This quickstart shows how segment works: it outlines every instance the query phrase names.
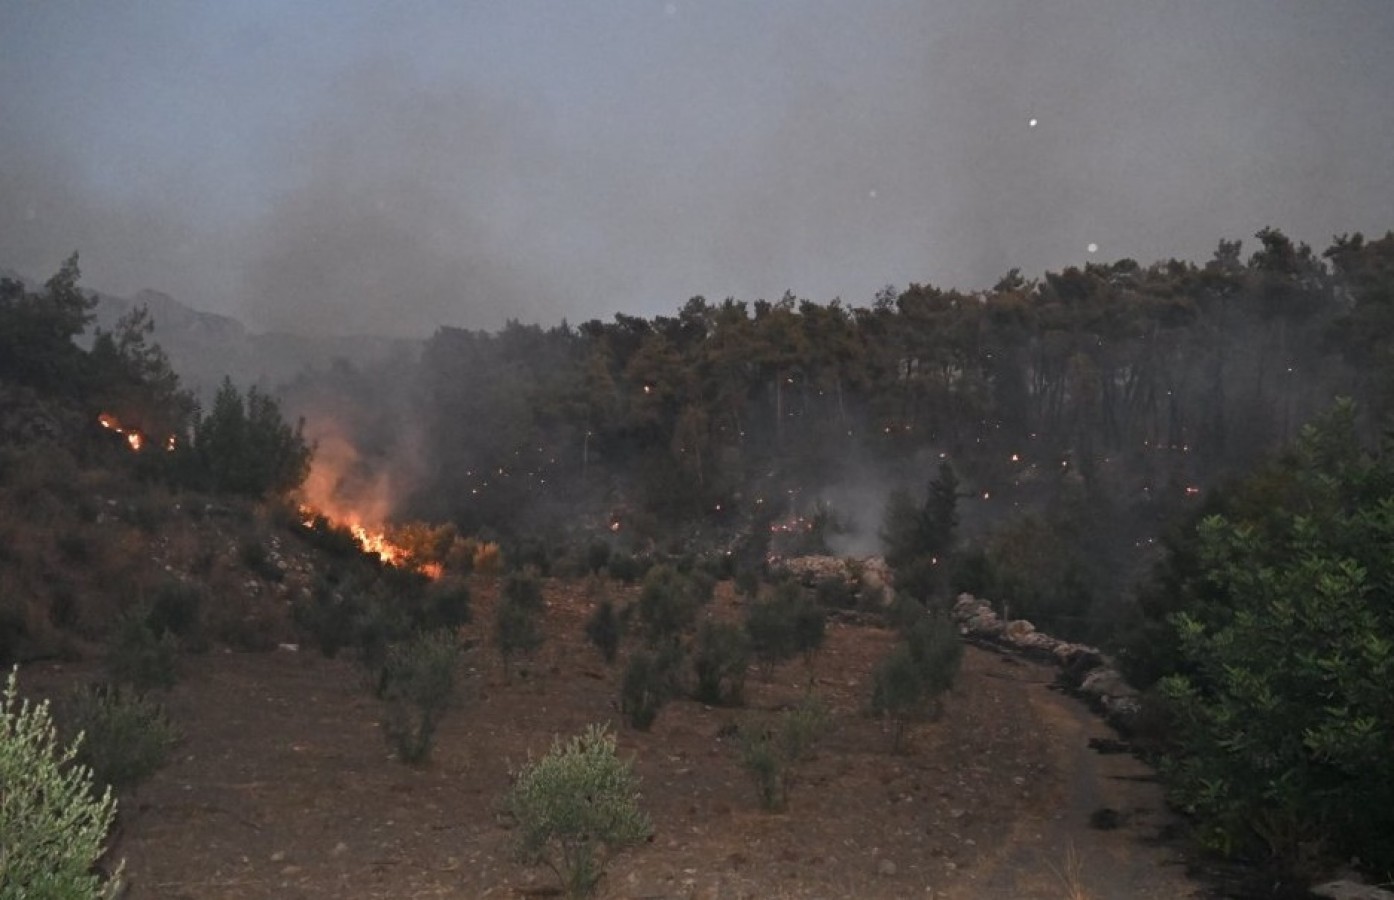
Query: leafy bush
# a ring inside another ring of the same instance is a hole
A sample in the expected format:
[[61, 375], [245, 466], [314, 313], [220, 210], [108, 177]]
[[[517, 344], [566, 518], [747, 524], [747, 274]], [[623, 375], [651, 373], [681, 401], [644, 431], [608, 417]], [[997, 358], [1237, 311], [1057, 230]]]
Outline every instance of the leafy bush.
[[106, 656], [106, 667], [113, 682], [130, 686], [139, 693], [154, 688], [170, 688], [177, 682], [177, 640], [169, 631], [161, 631], [158, 635], [150, 624], [150, 606], [141, 605], [131, 609], [119, 619]]
[[586, 557], [586, 569], [589, 573], [597, 574], [606, 568], [610, 561], [611, 555], [611, 546], [603, 540], [594, 540], [587, 546]]
[[64, 734], [83, 737], [75, 760], [91, 771], [94, 788], [110, 787], [117, 792], [125, 791], [145, 781], [166, 762], [180, 735], [159, 705], [141, 696], [122, 690], [119, 686], [91, 685], [73, 690], [58, 707], [58, 717]]
[[568, 897], [577, 898], [591, 895], [614, 851], [642, 842], [652, 831], [652, 824], [638, 806], [639, 784], [630, 763], [617, 757], [615, 736], [602, 726], [594, 725], [564, 743], [555, 741], [548, 755], [513, 774], [513, 785], [507, 797], [507, 807], [518, 826], [519, 849], [528, 860], [544, 862], [558, 876]]
[[751, 655], [749, 638], [741, 628], [727, 623], [707, 622], [698, 631], [694, 656], [694, 669], [697, 681], [694, 698], [701, 702], [719, 705], [738, 705], [742, 703], [744, 682]]
[[902, 749], [904, 736], [909, 722], [925, 711], [927, 691], [919, 668], [906, 645], [902, 643], [896, 646], [874, 671], [871, 710], [891, 723], [890, 744], [893, 751], [898, 752]]
[[672, 566], [662, 565], [649, 570], [634, 611], [649, 641], [676, 640], [691, 627], [701, 606], [710, 601], [714, 586], [708, 577], [697, 575], [682, 575]]
[[149, 627], [156, 633], [168, 632], [180, 638], [188, 638], [194, 635], [198, 629], [201, 621], [205, 599], [205, 592], [199, 585], [170, 580], [163, 583], [154, 591], [146, 620]]
[[529, 568], [514, 571], [503, 581], [502, 592], [504, 598], [533, 612], [540, 612], [544, 607], [541, 581], [537, 569]]
[[783, 809], [787, 805], [789, 792], [796, 780], [798, 770], [812, 755], [817, 742], [825, 731], [828, 723], [828, 708], [816, 695], [808, 694], [797, 707], [781, 713], [773, 724], [758, 726], [745, 725], [740, 729], [741, 761], [754, 781], [762, 808], [772, 811]]
[[638, 651], [631, 656], [622, 681], [620, 704], [622, 714], [631, 726], [642, 731], [647, 731], [655, 720], [664, 703], [670, 698], [669, 675], [663, 660], [648, 651]]
[[354, 635], [354, 619], [357, 613], [350, 601], [345, 599], [342, 589], [330, 575], [317, 578], [308, 598], [297, 598], [291, 607], [292, 618], [298, 631], [313, 641], [325, 658], [334, 658], [340, 649], [352, 642]]
[[409, 641], [390, 647], [381, 675], [382, 696], [387, 705], [384, 733], [402, 761], [411, 764], [423, 763], [429, 756], [437, 726], [456, 697], [456, 667], [461, 652], [453, 631], [443, 630], [419, 633]]
[[621, 633], [620, 623], [611, 600], [607, 598], [601, 601], [586, 622], [586, 636], [601, 652], [607, 664], [611, 664], [616, 660]]
[[931, 706], [931, 715], [936, 718], [940, 713], [943, 694], [952, 688], [960, 668], [963, 654], [963, 645], [955, 625], [947, 615], [936, 614], [921, 618], [905, 635], [906, 646], [921, 676], [926, 694]]
[[881, 536], [885, 545], [885, 559], [893, 571], [898, 589], [925, 604], [942, 589], [946, 563], [953, 549], [957, 520], [957, 492], [959, 480], [952, 466], [946, 462], [941, 464], [937, 477], [929, 484], [924, 501], [918, 504], [908, 492], [895, 491], [888, 500]]
[[1365, 454], [1357, 441], [1353, 406], [1343, 403], [1304, 431], [1293, 451], [1237, 487], [1219, 514], [1204, 518], [1189, 537], [1187, 554], [1173, 561], [1170, 583], [1163, 585], [1178, 648], [1171, 674], [1158, 683], [1175, 729], [1163, 771], [1175, 801], [1197, 818], [1199, 835], [1210, 846], [1227, 854], [1270, 859], [1281, 869], [1304, 869], [1315, 847], [1337, 860], [1358, 856], [1380, 881], [1394, 876], [1394, 756], [1388, 752], [1394, 721], [1388, 686], [1394, 678], [1394, 609], [1389, 602], [1389, 585], [1394, 584], [1394, 453]]
[[455, 629], [469, 622], [471, 617], [471, 596], [467, 583], [461, 578], [443, 578], [431, 584], [426, 590], [422, 602], [420, 625], [427, 630], [442, 629]]
[[613, 552], [608, 560], [606, 568], [611, 578], [629, 584], [634, 583], [645, 576], [649, 568], [646, 561], [630, 553], [618, 552]]
[[797, 582], [787, 581], [779, 586], [769, 599], [757, 602], [749, 607], [745, 625], [755, 655], [767, 669], [801, 653], [810, 658], [822, 643], [825, 631], [825, 614]]
[[893, 752], [901, 750], [908, 723], [925, 715], [938, 716], [943, 693], [951, 688], [961, 664], [962, 645], [952, 624], [946, 617], [921, 615], [905, 632], [905, 638], [874, 670], [871, 710], [891, 722], [890, 741]]
[[119, 887], [119, 873], [107, 882], [90, 871], [104, 852], [103, 842], [116, 816], [116, 803], [109, 790], [94, 794], [91, 771], [75, 761], [82, 740], [60, 749], [47, 703], [32, 704], [18, 697], [17, 669], [7, 679], [0, 708], [0, 785], [4, 785], [4, 801], [0, 807], [0, 897], [91, 898], [115, 896]]
[[543, 635], [539, 620], [541, 609], [540, 603], [533, 606], [525, 595], [521, 601], [505, 592], [497, 604], [495, 620], [495, 643], [503, 662], [505, 678], [510, 677], [512, 660], [519, 654], [530, 654], [543, 643]]

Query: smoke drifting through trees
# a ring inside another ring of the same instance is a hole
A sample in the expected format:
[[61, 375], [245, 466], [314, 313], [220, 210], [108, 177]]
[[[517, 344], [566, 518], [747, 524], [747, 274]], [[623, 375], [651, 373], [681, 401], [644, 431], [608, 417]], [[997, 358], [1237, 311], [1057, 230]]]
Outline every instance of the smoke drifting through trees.
[[[785, 298], [777, 302], [690, 301], [674, 316], [630, 317], [545, 328], [514, 323], [495, 334], [445, 328], [428, 341], [419, 365], [402, 364], [390, 374], [347, 371], [302, 381], [298, 390], [357, 404], [383, 384], [404, 404], [379, 421], [370, 413], [343, 427], [350, 441], [389, 458], [408, 411], [419, 418], [423, 478], [398, 512], [457, 521], [463, 528], [558, 536], [598, 533], [643, 546], [718, 546], [751, 529], [782, 535], [814, 527], [820, 498], [860, 533], [839, 536], [825, 519], [819, 538], [864, 550], [880, 525], [877, 511], [892, 486], [921, 492], [944, 459], [958, 472], [962, 534], [975, 539], [1031, 512], [1042, 518], [995, 538], [1012, 544], [1044, 533], [1073, 542], [1080, 561], [1070, 577], [1103, 579], [1096, 596], [1112, 595], [1151, 557], [1162, 521], [1201, 500], [1211, 485], [1287, 439], [1339, 393], [1361, 400], [1369, 431], [1388, 411], [1389, 359], [1365, 350], [1391, 344], [1379, 317], [1394, 240], [1341, 239], [1327, 254], [1335, 265], [1276, 231], [1264, 230], [1247, 257], [1238, 242], [1224, 242], [1203, 266], [1172, 260], [1145, 267], [1129, 260], [1049, 273], [1039, 283], [1008, 275], [991, 291], [966, 293], [920, 285], [881, 295], [869, 309]], [[1343, 340], [1358, 322], [1363, 341]]]
[[0, 264], [30, 274], [49, 272], [74, 248], [82, 250], [89, 285], [128, 296], [147, 285], [262, 329], [426, 335], [439, 324], [496, 330], [509, 318], [548, 324], [623, 311], [650, 316], [686, 295], [770, 297], [791, 286], [804, 297], [861, 299], [887, 280], [985, 288], [1011, 264], [1031, 274], [1087, 259], [1091, 242], [1107, 257], [1201, 256], [1214, 234], [1247, 234], [1272, 221], [1313, 242], [1344, 228], [1378, 228], [1391, 205], [1390, 18], [1385, 0], [1333, 4], [1272, 0], [1261, 17], [1236, 4], [1199, 4], [1182, 15], [1105, 0], [955, 4], [705, 4], [615, 3], [599, 8], [536, 3], [392, 5], [346, 2], [326, 5], [156, 4], [121, 11], [85, 4], [6, 4], [0, 12], [0, 197]]

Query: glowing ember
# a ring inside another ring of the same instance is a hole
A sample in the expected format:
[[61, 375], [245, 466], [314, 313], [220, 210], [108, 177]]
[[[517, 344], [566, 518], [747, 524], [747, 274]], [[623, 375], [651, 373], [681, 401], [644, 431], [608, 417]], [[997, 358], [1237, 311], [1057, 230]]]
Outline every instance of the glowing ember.
[[[142, 450], [145, 444], [145, 437], [141, 432], [131, 429], [124, 428], [116, 417], [108, 413], [101, 413], [98, 417], [97, 421], [103, 428], [125, 437], [127, 443], [133, 452]], [[164, 446], [167, 451], [174, 451], [176, 444], [176, 436], [172, 434], [166, 438]]]

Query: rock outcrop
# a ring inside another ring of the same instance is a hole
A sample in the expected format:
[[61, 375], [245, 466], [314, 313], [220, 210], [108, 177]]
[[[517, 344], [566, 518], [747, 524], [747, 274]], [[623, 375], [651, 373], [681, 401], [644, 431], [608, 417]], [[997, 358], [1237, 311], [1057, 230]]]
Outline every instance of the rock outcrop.
[[953, 609], [954, 617], [965, 637], [1057, 665], [1060, 671], [1060, 681], [1066, 687], [1079, 693], [1114, 725], [1126, 731], [1140, 709], [1137, 690], [1128, 684], [1122, 675], [1096, 647], [1060, 640], [1036, 630], [1033, 624], [1025, 620], [1003, 621], [988, 601], [966, 593], [959, 595]]
[[887, 602], [890, 597], [891, 573], [884, 559], [878, 556], [855, 558], [828, 556], [803, 556], [784, 559], [780, 564], [802, 582], [811, 586], [825, 579], [840, 579], [847, 583], [862, 600], [878, 594]]

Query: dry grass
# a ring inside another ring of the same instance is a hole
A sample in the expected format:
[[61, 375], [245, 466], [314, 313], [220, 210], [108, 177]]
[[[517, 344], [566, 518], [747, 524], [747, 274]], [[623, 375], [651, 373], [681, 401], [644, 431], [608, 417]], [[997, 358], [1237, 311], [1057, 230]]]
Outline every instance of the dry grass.
[[1049, 864], [1051, 869], [1060, 880], [1064, 890], [1062, 897], [1066, 900], [1094, 900], [1093, 896], [1085, 887], [1083, 881], [1083, 865], [1082, 860], [1075, 845], [1071, 842], [1067, 846], [1064, 859], [1060, 866]]

